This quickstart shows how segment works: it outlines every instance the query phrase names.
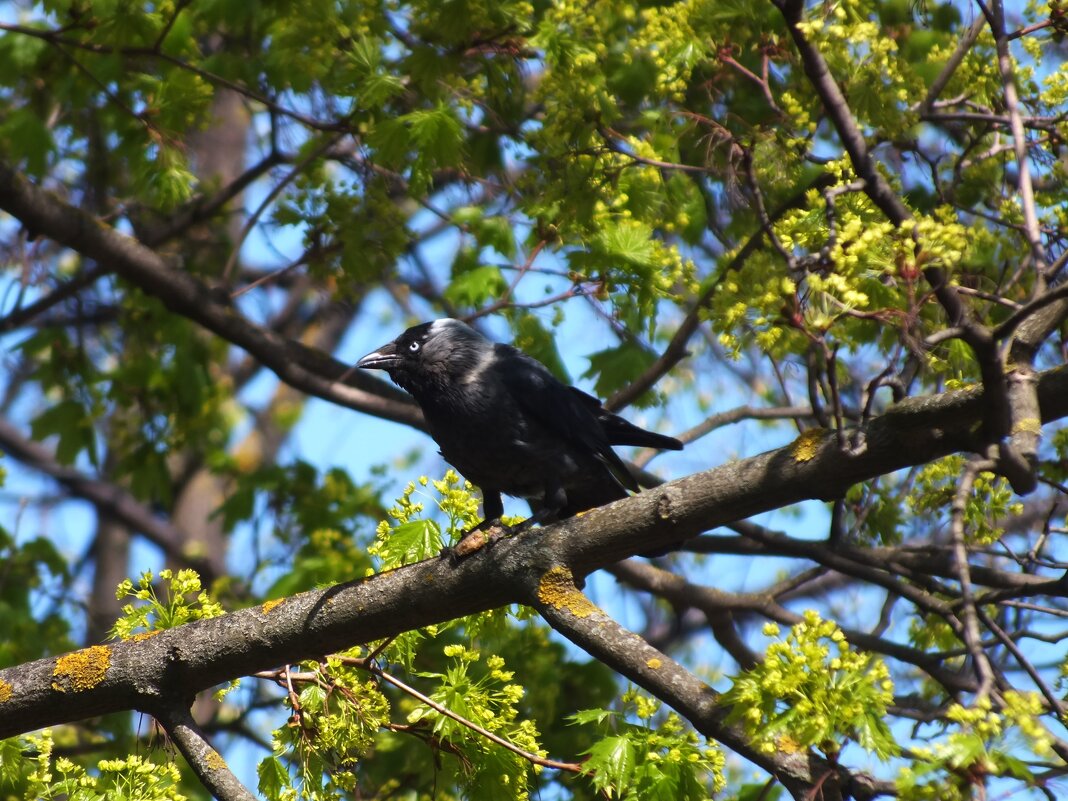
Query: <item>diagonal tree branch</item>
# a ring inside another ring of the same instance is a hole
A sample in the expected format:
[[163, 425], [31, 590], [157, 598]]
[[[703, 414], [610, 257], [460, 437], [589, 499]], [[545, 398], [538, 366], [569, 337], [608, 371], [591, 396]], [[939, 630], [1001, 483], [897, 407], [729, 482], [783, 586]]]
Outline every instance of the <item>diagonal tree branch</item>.
[[170, 268], [162, 258], [136, 240], [122, 234], [86, 212], [31, 184], [7, 163], [0, 160], [0, 207], [20, 221], [31, 234], [46, 236], [108, 267], [149, 295], [159, 298], [169, 310], [199, 323], [212, 332], [249, 352], [288, 384], [307, 393], [371, 415], [422, 428], [422, 415], [408, 396], [379, 379], [354, 370], [330, 356], [249, 321], [232, 306], [224, 293], [215, 291], [190, 274]]
[[18, 429], [6, 420], [0, 417], [0, 450], [26, 465], [50, 477], [70, 491], [76, 497], [87, 500], [107, 515], [145, 536], [148, 540], [162, 549], [168, 556], [196, 569], [208, 583], [225, 573], [225, 565], [211, 563], [202, 558], [185, 553], [184, 547], [189, 541], [187, 535], [172, 523], [156, 515], [126, 490], [113, 483], [86, 475], [76, 468], [60, 464], [46, 447], [25, 437]]
[[219, 801], [257, 801], [257, 797], [238, 780], [221, 756], [208, 741], [206, 735], [202, 732], [185, 706], [177, 700], [160, 707], [153, 715], [162, 724], [168, 735], [208, 791]]
[[816, 792], [827, 801], [847, 798], [868, 799], [891, 792], [892, 784], [880, 783], [864, 773], [853, 774], [844, 766], [836, 765], [812, 752], [777, 752], [769, 754], [753, 748], [743, 728], [726, 720], [730, 709], [719, 703], [719, 694], [680, 664], [616, 622], [588, 600], [574, 584], [570, 571], [558, 565], [543, 573], [537, 587], [532, 588], [533, 604], [554, 629], [588, 653], [659, 698], [665, 699], [702, 734], [723, 743], [770, 772], [798, 799], [814, 797]]

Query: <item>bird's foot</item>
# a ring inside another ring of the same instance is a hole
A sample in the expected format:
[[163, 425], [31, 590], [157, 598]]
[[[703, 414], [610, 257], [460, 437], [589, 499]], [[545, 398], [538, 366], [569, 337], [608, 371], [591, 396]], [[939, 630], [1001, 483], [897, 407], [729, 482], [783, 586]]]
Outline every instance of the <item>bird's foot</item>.
[[515, 533], [516, 529], [503, 523], [497, 519], [483, 521], [466, 532], [459, 542], [450, 549], [447, 549], [451, 557], [457, 560], [463, 559], [480, 550], [491, 545], [499, 540]]

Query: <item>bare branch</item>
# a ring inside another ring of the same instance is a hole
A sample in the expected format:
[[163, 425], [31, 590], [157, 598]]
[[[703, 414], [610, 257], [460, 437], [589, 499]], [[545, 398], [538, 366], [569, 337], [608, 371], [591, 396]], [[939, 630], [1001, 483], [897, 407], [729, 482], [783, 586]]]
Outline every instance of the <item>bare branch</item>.
[[966, 465], [955, 492], [951, 506], [951, 533], [963, 610], [962, 619], [963, 639], [970, 655], [980, 684], [978, 695], [981, 699], [990, 693], [994, 683], [994, 676], [990, 662], [982, 646], [975, 599], [971, 581], [969, 564], [964, 532], [964, 521], [967, 503], [970, 499], [975, 480], [979, 472], [992, 469], [994, 465], [988, 462], [972, 460]]
[[153, 715], [162, 724], [168, 735], [204, 786], [217, 801], [258, 801], [257, 797], [242, 784], [232, 772], [219, 752], [212, 747], [186, 707], [177, 702], [163, 704]]
[[46, 447], [25, 437], [9, 422], [0, 417], [0, 450], [28, 466], [50, 477], [69, 490], [74, 496], [91, 502], [102, 512], [146, 537], [149, 541], [161, 548], [169, 557], [198, 570], [209, 584], [217, 577], [225, 574], [225, 565], [210, 563], [184, 552], [183, 548], [190, 538], [171, 523], [155, 514], [124, 489], [113, 483], [88, 476], [74, 468], [60, 464]]
[[0, 161], [0, 207], [21, 221], [31, 234], [42, 234], [97, 261], [105, 264], [149, 294], [158, 297], [169, 309], [200, 324], [221, 337], [245, 349], [292, 387], [352, 409], [422, 428], [422, 415], [407, 395], [380, 380], [350, 368], [326, 354], [250, 322], [233, 308], [225, 292], [211, 289], [187, 272], [171, 269], [157, 254], [83, 211], [34, 186], [6, 163]]

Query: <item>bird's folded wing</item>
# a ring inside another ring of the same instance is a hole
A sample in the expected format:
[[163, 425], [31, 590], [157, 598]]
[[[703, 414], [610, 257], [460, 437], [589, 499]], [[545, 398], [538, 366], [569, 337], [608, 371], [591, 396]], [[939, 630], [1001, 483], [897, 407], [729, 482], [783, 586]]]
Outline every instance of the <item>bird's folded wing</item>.
[[605, 413], [596, 399], [560, 382], [539, 362], [512, 348], [508, 348], [508, 356], [499, 361], [500, 376], [516, 403], [542, 425], [562, 438], [585, 450], [604, 464], [617, 481], [625, 487], [634, 491], [639, 489], [635, 480], [620, 458], [612, 449], [610, 441], [599, 420], [597, 410]]

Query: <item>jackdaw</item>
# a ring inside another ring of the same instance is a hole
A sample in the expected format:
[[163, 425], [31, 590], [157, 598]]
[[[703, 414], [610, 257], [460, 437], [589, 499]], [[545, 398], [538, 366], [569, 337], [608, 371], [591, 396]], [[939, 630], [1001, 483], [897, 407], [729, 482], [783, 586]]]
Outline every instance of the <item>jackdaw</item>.
[[475, 528], [481, 529], [497, 522], [503, 512], [501, 493], [526, 499], [534, 513], [522, 526], [555, 521], [627, 496], [627, 490], [638, 491], [638, 483], [611, 446], [628, 445], [677, 450], [683, 447], [679, 440], [642, 429], [603, 408], [597, 398], [557, 380], [543, 364], [512, 346], [491, 342], [462, 321], [446, 318], [414, 326], [357, 362], [357, 367], [386, 370], [393, 381], [415, 397], [443, 457], [482, 492], [485, 520]]

